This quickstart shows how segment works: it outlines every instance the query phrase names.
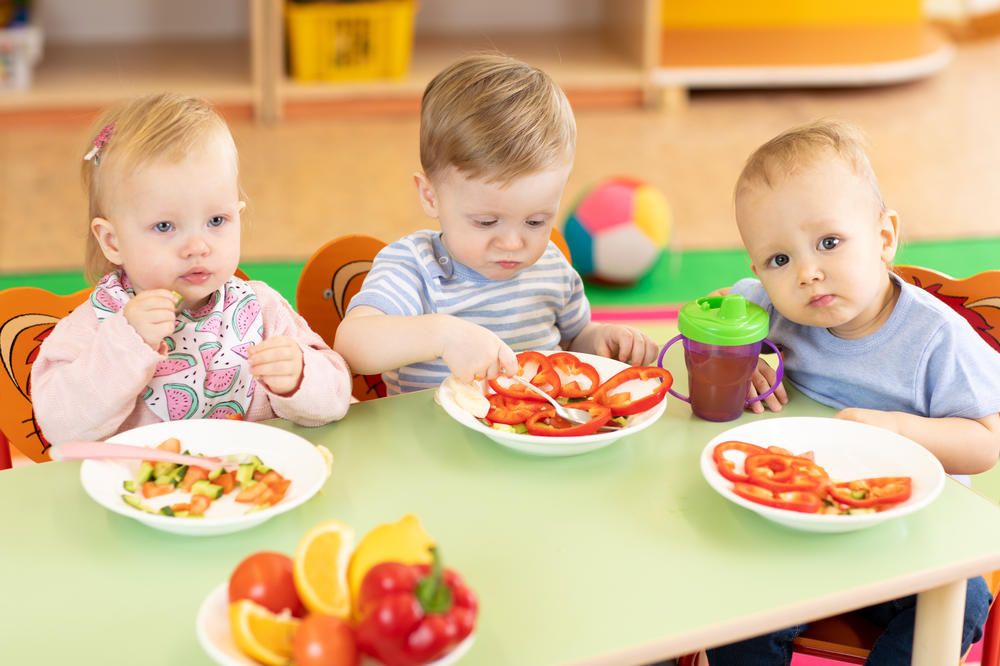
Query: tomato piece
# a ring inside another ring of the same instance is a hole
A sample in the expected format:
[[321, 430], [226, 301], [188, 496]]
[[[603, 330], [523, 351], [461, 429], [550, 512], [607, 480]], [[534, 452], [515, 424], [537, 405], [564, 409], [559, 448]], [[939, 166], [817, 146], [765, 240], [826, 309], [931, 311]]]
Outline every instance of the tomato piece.
[[358, 648], [354, 630], [348, 622], [338, 617], [319, 613], [311, 613], [301, 621], [292, 639], [293, 661], [296, 666], [357, 666], [360, 662], [360, 653]]
[[863, 508], [887, 508], [910, 498], [912, 491], [912, 477], [874, 477], [833, 484], [829, 487], [829, 492], [833, 500], [852, 507]]
[[227, 494], [238, 486], [235, 474], [235, 470], [219, 475], [213, 482], [215, 484], [221, 486], [223, 490], [223, 494]]
[[735, 461], [724, 456], [727, 451], [736, 451], [744, 454], [744, 458], [756, 454], [766, 453], [768, 451], [762, 447], [745, 442], [732, 440], [719, 443], [713, 450], [713, 458], [720, 474], [729, 481], [738, 482], [749, 482], [749, 477], [744, 473], [737, 472]]
[[280, 613], [287, 608], [294, 617], [302, 617], [307, 613], [295, 588], [293, 573], [293, 561], [289, 556], [282, 553], [270, 551], [260, 551], [247, 557], [237, 565], [230, 577], [228, 591], [230, 603], [243, 599], [249, 599], [267, 608], [273, 613]]
[[264, 483], [270, 485], [284, 481], [284, 478], [277, 471], [271, 470], [266, 473], [259, 479], [261, 483]]
[[186, 492], [190, 492], [193, 485], [196, 481], [206, 479], [208, 478], [209, 471], [204, 468], [196, 466], [189, 466], [180, 485], [180, 489]]
[[[559, 376], [546, 355], [535, 351], [519, 352], [516, 357], [519, 364], [518, 375], [523, 375], [525, 370], [533, 364], [537, 366], [536, 370], [528, 379], [531, 383], [540, 388], [554, 398], [560, 396], [561, 384]], [[492, 389], [497, 393], [522, 400], [537, 401], [544, 401], [544, 398], [517, 382], [506, 384], [500, 382], [500, 377], [488, 381]]]
[[[559, 352], [548, 356], [549, 360], [559, 376], [562, 385], [561, 396], [569, 398], [584, 398], [589, 396], [600, 384], [599, 372], [590, 364], [580, 359], [574, 354], [567, 352]], [[581, 378], [584, 381], [585, 387], [580, 384]]]
[[535, 401], [530, 401], [511, 397], [498, 392], [489, 396], [490, 408], [485, 418], [492, 423], [499, 423], [513, 425], [524, 423], [533, 412], [544, 409], [547, 403]]
[[[611, 408], [613, 416], [631, 415], [645, 411], [659, 403], [665, 396], [672, 383], [672, 376], [666, 369], [656, 367], [633, 366], [619, 372], [600, 385], [593, 394], [592, 399]], [[650, 379], [660, 379], [660, 383], [649, 394], [633, 399], [630, 391], [614, 391], [620, 386], [632, 380], [648, 380]]]
[[189, 512], [193, 515], [203, 515], [211, 505], [212, 501], [208, 496], [200, 494], [194, 494], [191, 498], [189, 506]]
[[146, 498], [150, 498], [165, 495], [174, 492], [175, 488], [171, 483], [156, 483], [152, 481], [145, 481], [142, 486], [142, 495]]
[[795, 491], [774, 493], [755, 484], [736, 482], [732, 489], [735, 494], [750, 501], [771, 507], [806, 513], [817, 513], [823, 506], [821, 498], [814, 493], [806, 491]]
[[259, 496], [269, 489], [269, 485], [262, 483], [261, 482], [245, 485], [234, 498], [236, 502], [247, 503], [252, 503], [256, 501]]
[[174, 453], [181, 453], [181, 446], [180, 441], [176, 438], [168, 438], [156, 447], [158, 449], [163, 450]]
[[573, 403], [572, 407], [588, 411], [592, 417], [590, 421], [580, 424], [570, 422], [557, 415], [553, 407], [547, 407], [531, 415], [526, 422], [526, 427], [529, 434], [548, 436], [575, 436], [592, 434], [611, 419], [612, 413], [609, 407], [588, 400]]

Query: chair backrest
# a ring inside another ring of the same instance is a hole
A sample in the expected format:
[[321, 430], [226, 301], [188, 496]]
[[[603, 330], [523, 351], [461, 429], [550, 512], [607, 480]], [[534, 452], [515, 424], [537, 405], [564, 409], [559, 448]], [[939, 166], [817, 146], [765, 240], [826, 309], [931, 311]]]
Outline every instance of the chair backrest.
[[0, 291], [0, 366], [3, 371], [0, 375], [0, 445], [4, 437], [9, 444], [36, 462], [50, 460], [48, 453], [50, 445], [45, 439], [36, 422], [31, 401], [30, 371], [42, 341], [47, 337], [57, 322], [86, 300], [90, 292], [89, 288], [67, 295], [57, 295], [43, 289], [31, 287], [17, 287]]
[[966, 278], [958, 279], [930, 269], [907, 265], [900, 265], [893, 268], [894, 272], [907, 282], [922, 288], [931, 293], [965, 318], [968, 322], [993, 349], [1000, 352], [1000, 270], [985, 271]]

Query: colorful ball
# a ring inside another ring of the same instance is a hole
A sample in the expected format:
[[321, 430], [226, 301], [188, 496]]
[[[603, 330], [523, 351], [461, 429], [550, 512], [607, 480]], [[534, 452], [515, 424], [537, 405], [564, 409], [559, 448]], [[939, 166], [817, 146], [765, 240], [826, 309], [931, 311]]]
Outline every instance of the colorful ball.
[[604, 180], [583, 193], [567, 217], [563, 232], [571, 254], [573, 266], [584, 277], [594, 281], [620, 285], [634, 284], [651, 269], [670, 240], [672, 214], [666, 198], [657, 188], [636, 179], [617, 177]]

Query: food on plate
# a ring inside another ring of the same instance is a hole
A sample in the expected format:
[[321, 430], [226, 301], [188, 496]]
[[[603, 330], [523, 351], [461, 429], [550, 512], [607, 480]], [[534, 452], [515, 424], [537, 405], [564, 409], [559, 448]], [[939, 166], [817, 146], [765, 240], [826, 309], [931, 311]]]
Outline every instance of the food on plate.
[[388, 666], [417, 666], [437, 659], [453, 649], [472, 633], [478, 610], [477, 598], [458, 574], [449, 569], [443, 569], [437, 549], [431, 548], [432, 564], [409, 565], [398, 562], [383, 562], [371, 568], [364, 577], [358, 600], [357, 638], [360, 649]]
[[299, 624], [292, 641], [292, 661], [295, 666], [357, 666], [361, 660], [354, 629], [344, 618], [318, 613], [311, 613]]
[[[142, 461], [135, 478], [124, 482], [122, 499], [131, 506], [145, 512], [180, 518], [194, 518], [203, 517], [214, 501], [235, 490], [234, 501], [250, 505], [248, 513], [275, 505], [283, 499], [292, 482], [266, 465], [256, 456], [250, 456], [238, 468], [227, 472], [223, 466], [211, 471], [201, 467], [166, 462]], [[185, 497], [175, 497], [186, 501], [167, 502], [156, 509], [143, 502], [139, 495], [146, 499], [174, 495], [179, 492], [185, 493]], [[177, 453], [181, 453], [181, 442], [176, 438], [169, 438], [155, 448]]]
[[288, 612], [295, 617], [302, 617], [307, 613], [297, 591], [293, 573], [293, 560], [286, 554], [273, 551], [262, 551], [249, 555], [237, 565], [230, 577], [228, 591], [228, 598], [230, 603], [246, 599], [252, 601], [274, 613]]
[[554, 409], [542, 396], [520, 383], [502, 375], [485, 383], [490, 392], [483, 396], [477, 386], [462, 384], [450, 376], [443, 386], [451, 389], [456, 404], [489, 427], [515, 433], [548, 436], [573, 436], [594, 434], [603, 425], [628, 426], [627, 417], [651, 409], [663, 400], [672, 382], [672, 376], [667, 370], [657, 367], [630, 367], [622, 370], [601, 384], [597, 368], [570, 352], [557, 352], [548, 356], [535, 350], [517, 353], [518, 374], [562, 404], [591, 411], [592, 421], [581, 425], [569, 422], [557, 416]]
[[[355, 536], [352, 527], [333, 519], [314, 526], [300, 539], [293, 558], [273, 550], [254, 553], [238, 563], [229, 580], [229, 619], [235, 644], [243, 654], [266, 665], [327, 666], [357, 666], [363, 651], [388, 666], [415, 666], [432, 662], [448, 654], [472, 634], [478, 611], [478, 599], [456, 572], [443, 568], [432, 540], [412, 513], [395, 522], [376, 526], [362, 538], [349, 560]], [[352, 565], [354, 574], [361, 575], [356, 596], [351, 596], [346, 573]]]
[[436, 544], [420, 523], [419, 518], [413, 514], [408, 514], [396, 522], [381, 524], [373, 528], [362, 537], [350, 558], [347, 575], [352, 605], [356, 611], [358, 597], [364, 577], [371, 568], [380, 562], [391, 561], [401, 562], [405, 564], [422, 564], [431, 562], [430, 549]]
[[286, 614], [276, 614], [248, 599], [244, 599], [229, 604], [229, 616], [234, 640], [238, 648], [246, 655], [267, 666], [285, 666], [290, 660], [293, 650], [292, 641], [301, 620]]
[[351, 601], [347, 580], [348, 563], [354, 546], [354, 529], [338, 520], [329, 520], [315, 526], [299, 541], [294, 556], [294, 582], [305, 605], [311, 613], [320, 613], [346, 619], [350, 615]]
[[720, 475], [733, 483], [732, 492], [741, 498], [767, 506], [805, 513], [817, 513], [827, 515], [848, 515], [879, 512], [889, 509], [909, 499], [912, 492], [912, 477], [882, 477], [841, 481], [831, 480], [826, 470], [814, 461], [812, 453], [795, 454], [781, 447], [771, 446], [767, 448], [745, 442], [732, 440], [719, 443], [713, 450], [713, 459]]

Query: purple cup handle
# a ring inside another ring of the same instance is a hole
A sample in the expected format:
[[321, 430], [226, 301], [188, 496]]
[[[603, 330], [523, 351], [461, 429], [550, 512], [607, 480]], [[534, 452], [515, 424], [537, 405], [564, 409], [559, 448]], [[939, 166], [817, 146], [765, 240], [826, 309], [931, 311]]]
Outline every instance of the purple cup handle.
[[[659, 368], [663, 368], [662, 361], [668, 348], [678, 341], [683, 339], [685, 337], [679, 334], [664, 345], [659, 355], [657, 363]], [[675, 397], [685, 402], [691, 403], [689, 397], [680, 394], [674, 391], [672, 387], [668, 388], [668, 392]]]
[[780, 383], [783, 377], [783, 359], [781, 354], [776, 345], [766, 338], [761, 341], [771, 347], [778, 356], [779, 362], [776, 371], [776, 377], [775, 381], [769, 390], [753, 399], [746, 401], [745, 406], [748, 406], [764, 399], [772, 394]]

